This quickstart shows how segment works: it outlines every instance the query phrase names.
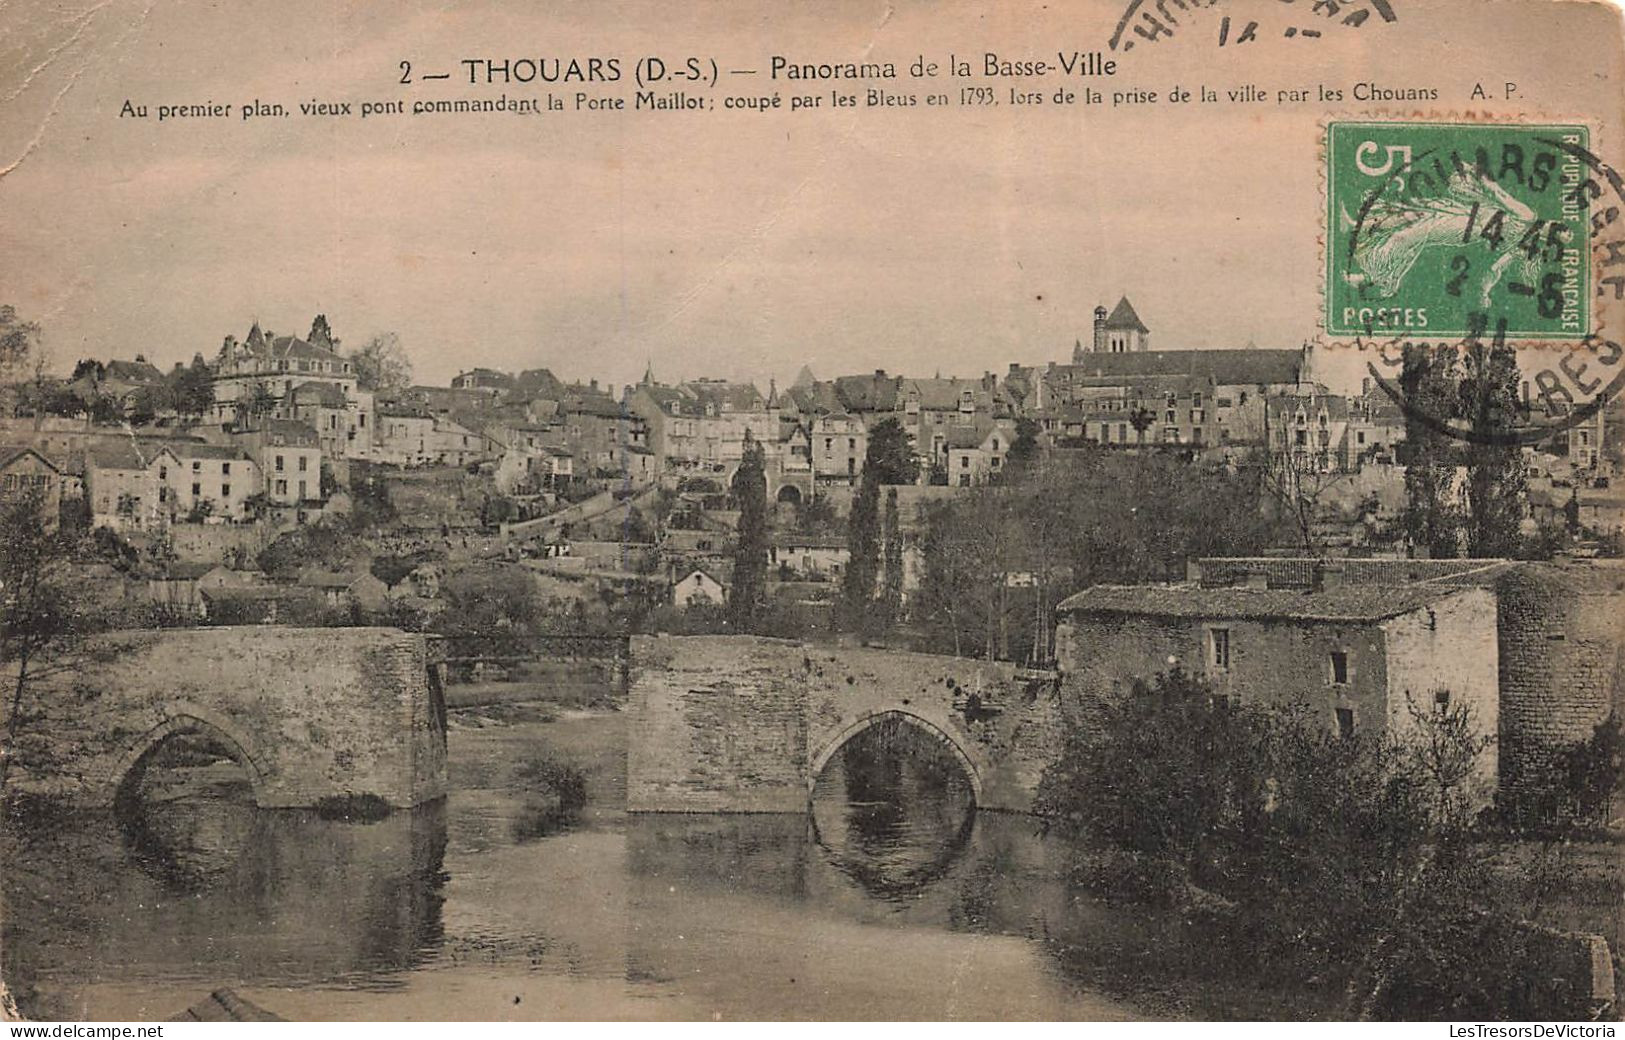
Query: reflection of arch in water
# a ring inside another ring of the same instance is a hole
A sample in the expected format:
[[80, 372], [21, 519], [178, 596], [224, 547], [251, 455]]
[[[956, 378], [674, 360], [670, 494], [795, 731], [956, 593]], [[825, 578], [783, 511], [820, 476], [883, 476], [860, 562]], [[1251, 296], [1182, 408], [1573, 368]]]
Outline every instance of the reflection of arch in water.
[[195, 735], [204, 737], [222, 746], [242, 769], [252, 788], [256, 805], [263, 805], [267, 770], [261, 757], [252, 751], [246, 741], [238, 736], [231, 721], [209, 710], [190, 705], [174, 713], [132, 743], [120, 757], [109, 778], [113, 794], [112, 802], [116, 810], [128, 809], [139, 799], [140, 782], [151, 759], [171, 738], [183, 735]]
[[982, 805], [982, 781], [976, 766], [954, 737], [932, 722], [914, 713], [900, 710], [887, 710], [868, 715], [850, 724], [836, 734], [810, 762], [807, 778], [807, 785], [809, 801], [819, 778], [833, 757], [848, 743], [860, 734], [879, 724], [895, 721], [914, 727], [943, 745], [958, 762], [970, 785], [975, 805]]

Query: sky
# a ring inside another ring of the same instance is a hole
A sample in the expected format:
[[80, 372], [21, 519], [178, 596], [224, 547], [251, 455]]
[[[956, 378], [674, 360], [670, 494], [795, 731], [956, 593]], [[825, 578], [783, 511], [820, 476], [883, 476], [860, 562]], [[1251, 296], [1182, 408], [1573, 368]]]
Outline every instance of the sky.
[[[1122, 3], [753, 2], [685, 5], [619, 0], [542, 5], [416, 0], [394, 4], [10, 0], [0, 21], [0, 299], [41, 324], [54, 363], [142, 354], [163, 368], [245, 334], [251, 322], [302, 336], [320, 311], [347, 348], [385, 331], [398, 333], [422, 382], [443, 384], [464, 367], [550, 368], [563, 378], [633, 383], [649, 363], [663, 381], [707, 375], [784, 384], [805, 364], [821, 377], [873, 370], [966, 376], [1069, 357], [1074, 339], [1088, 339], [1093, 308], [1129, 295], [1158, 347], [1295, 347], [1320, 335], [1321, 124], [1333, 115], [1369, 115], [1366, 105], [1297, 104], [845, 109], [810, 112], [609, 113], [240, 120], [243, 103], [499, 96], [502, 87], [400, 84], [400, 63], [455, 72], [464, 57], [703, 55], [759, 75], [729, 78], [709, 95], [829, 94], [833, 85], [768, 81], [768, 60], [910, 62], [993, 51], [1018, 59], [1106, 47]], [[1228, 0], [1230, 18], [1278, 19], [1246, 47], [1217, 47], [1219, 10], [1188, 12], [1180, 34], [1122, 55], [1112, 79], [1031, 81], [1032, 89], [1138, 89], [1376, 83], [1437, 88], [1433, 114], [1471, 110], [1472, 83], [1520, 82], [1520, 98], [1501, 107], [1548, 116], [1609, 114], [1601, 152], [1618, 163], [1621, 61], [1616, 13], [1583, 3], [1392, 1], [1400, 20], [1309, 40], [1279, 35], [1280, 0]], [[232, 104], [231, 118], [155, 121], [158, 104]], [[149, 106], [149, 119], [120, 118], [125, 100]], [[923, 92], [930, 84], [898, 80], [884, 89]], [[599, 93], [632, 96], [628, 81]]]

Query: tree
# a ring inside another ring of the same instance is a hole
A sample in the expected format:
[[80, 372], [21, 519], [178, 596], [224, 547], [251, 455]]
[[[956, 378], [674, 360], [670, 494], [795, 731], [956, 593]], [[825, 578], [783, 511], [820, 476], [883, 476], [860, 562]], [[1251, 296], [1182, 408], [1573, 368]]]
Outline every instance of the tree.
[[359, 387], [364, 390], [383, 391], [403, 389], [411, 384], [413, 366], [396, 333], [386, 332], [372, 337], [362, 348], [351, 352], [348, 356], [354, 368]]
[[734, 559], [735, 564], [729, 611], [734, 630], [742, 632], [751, 631], [757, 627], [766, 598], [768, 559], [768, 511], [766, 493], [765, 458], [763, 447], [747, 431], [740, 464], [732, 479], [731, 492], [740, 514], [737, 527], [738, 534]]
[[841, 616], [843, 628], [861, 633], [866, 639], [870, 634], [873, 617], [872, 605], [879, 566], [879, 481], [867, 464], [848, 519], [848, 565], [843, 577]]
[[1023, 479], [1037, 463], [1041, 451], [1038, 437], [1042, 429], [1037, 422], [1029, 418], [1021, 417], [1016, 420], [1016, 434], [1005, 457], [1005, 468], [1001, 474], [1006, 483]]
[[69, 547], [64, 539], [41, 522], [44, 494], [32, 489], [0, 498], [0, 659], [12, 672], [4, 754], [0, 756], [0, 793], [4, 787], [15, 752], [29, 684], [38, 677], [38, 660], [68, 640], [73, 629], [63, 573]]
[[891, 486], [887, 491], [883, 522], [884, 551], [880, 616], [881, 627], [889, 630], [900, 617], [904, 579], [903, 568], [903, 543], [899, 520], [897, 489]]
[[23, 320], [12, 305], [0, 305], [0, 382], [15, 382], [21, 373], [27, 371], [42, 359], [40, 342], [41, 330], [37, 323]]
[[332, 332], [325, 314], [316, 314], [307, 341], [313, 345], [330, 350], [337, 350], [339, 341], [332, 336]]
[[1461, 520], [1455, 500], [1456, 476], [1452, 445], [1445, 433], [1420, 417], [1428, 416], [1441, 426], [1457, 415], [1459, 400], [1456, 375], [1456, 349], [1443, 345], [1430, 349], [1427, 344], [1406, 344], [1399, 383], [1406, 401], [1406, 438], [1396, 451], [1405, 469], [1406, 504], [1399, 521], [1413, 547], [1423, 549], [1434, 558], [1453, 558], [1459, 554]]
[[1506, 343], [1504, 318], [1489, 346], [1473, 338], [1467, 342], [1459, 388], [1459, 413], [1468, 419], [1473, 437], [1468, 452], [1467, 508], [1466, 527], [1469, 557], [1511, 557], [1518, 552], [1527, 483], [1516, 428], [1519, 415], [1519, 370], [1513, 349]]
[[893, 485], [914, 483], [918, 474], [918, 466], [913, 454], [912, 439], [896, 418], [886, 418], [869, 429], [863, 474], [866, 481], [872, 474], [876, 484]]
[[1145, 434], [1155, 421], [1155, 413], [1143, 406], [1138, 406], [1128, 415], [1128, 421], [1136, 432], [1137, 443], [1143, 444]]
[[177, 366], [166, 379], [171, 407], [183, 418], [200, 419], [212, 409], [215, 400], [212, 370], [201, 355], [196, 355], [188, 367]]

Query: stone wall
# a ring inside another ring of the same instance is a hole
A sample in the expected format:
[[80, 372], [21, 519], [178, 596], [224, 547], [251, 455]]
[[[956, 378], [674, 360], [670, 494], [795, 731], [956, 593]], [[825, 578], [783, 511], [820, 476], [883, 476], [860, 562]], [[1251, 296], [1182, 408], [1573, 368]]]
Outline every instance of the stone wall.
[[214, 563], [228, 562], [231, 554], [239, 551], [250, 563], [280, 532], [267, 524], [172, 524], [167, 530], [171, 546], [177, 558], [183, 562]]
[[1513, 793], [1536, 783], [1560, 748], [1591, 738], [1595, 726], [1614, 711], [1625, 715], [1625, 570], [1568, 564], [1530, 564], [1503, 575], [1497, 582], [1500, 646], [1502, 784]]
[[629, 706], [628, 807], [633, 811], [742, 812], [805, 812], [818, 771], [843, 744], [878, 719], [897, 716], [940, 740], [964, 764], [980, 807], [1029, 812], [1040, 774], [1059, 749], [1059, 703], [1052, 683], [1022, 680], [1011, 665], [875, 649], [815, 647], [795, 641], [733, 636], [635, 637]]
[[64, 797], [93, 807], [113, 804], [121, 784], [149, 752], [170, 735], [202, 732], [231, 748], [251, 780], [261, 807], [307, 807], [328, 796], [375, 795], [396, 806], [413, 806], [442, 797], [446, 790], [445, 717], [438, 686], [431, 688], [422, 637], [390, 629], [257, 626], [115, 632], [90, 638], [58, 661], [47, 663], [29, 696], [18, 746], [16, 782], [19, 790]]

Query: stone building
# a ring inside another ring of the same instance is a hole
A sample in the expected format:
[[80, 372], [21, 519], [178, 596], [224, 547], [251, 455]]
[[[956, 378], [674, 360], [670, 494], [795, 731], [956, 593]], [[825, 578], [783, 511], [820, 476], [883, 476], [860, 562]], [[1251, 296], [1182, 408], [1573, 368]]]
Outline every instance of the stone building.
[[[1149, 681], [1175, 667], [1207, 679], [1216, 694], [1234, 703], [1309, 708], [1331, 732], [1404, 734], [1416, 724], [1416, 713], [1434, 713], [1465, 706], [1479, 731], [1493, 736], [1499, 724], [1495, 599], [1489, 589], [1421, 584], [1395, 587], [1361, 586], [1329, 580], [1311, 588], [1208, 587], [1198, 584], [1092, 587], [1064, 600], [1058, 608], [1057, 655], [1070, 708], [1084, 713], [1091, 698], [1126, 696], [1138, 680]], [[1488, 800], [1496, 774], [1494, 747], [1480, 758], [1479, 800]]]
[[1500, 789], [1511, 804], [1536, 792], [1562, 749], [1587, 740], [1612, 711], [1625, 717], [1625, 560], [1571, 560], [1557, 561], [1349, 559], [1332, 562], [1300, 558], [1218, 558], [1201, 560], [1192, 577], [1205, 587], [1248, 585], [1279, 591], [1309, 590], [1333, 568], [1341, 585], [1393, 591], [1406, 596], [1411, 589], [1474, 587], [1489, 592], [1495, 597]]

